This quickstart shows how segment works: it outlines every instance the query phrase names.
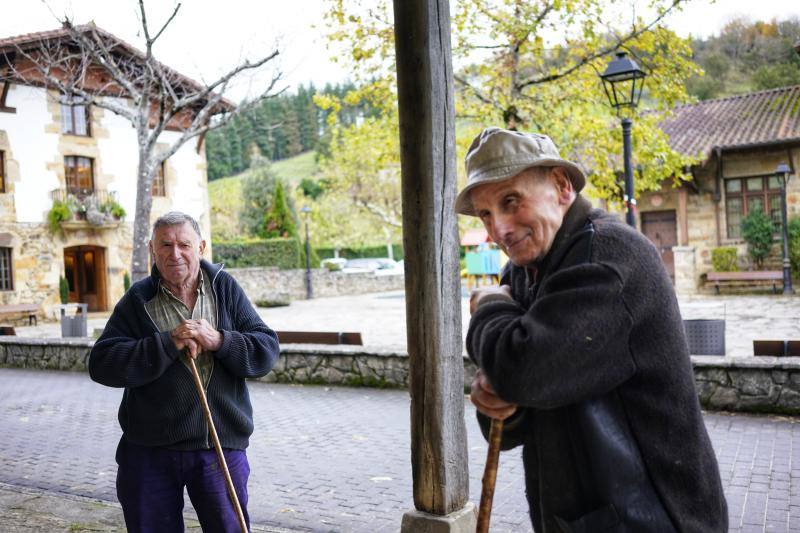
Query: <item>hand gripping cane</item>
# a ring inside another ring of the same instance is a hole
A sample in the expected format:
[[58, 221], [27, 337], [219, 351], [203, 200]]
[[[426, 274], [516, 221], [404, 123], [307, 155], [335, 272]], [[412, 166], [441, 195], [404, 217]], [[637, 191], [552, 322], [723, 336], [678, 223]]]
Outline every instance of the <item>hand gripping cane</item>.
[[479, 507], [476, 533], [486, 533], [488, 532], [499, 459], [499, 455], [504, 421], [492, 418], [489, 437], [489, 444], [484, 472], [482, 480], [482, 492]]
[[242, 533], [248, 533], [248, 529], [235, 490], [217, 434], [212, 418], [204, 388], [195, 363], [194, 359], [187, 356], [196, 387], [202, 404], [205, 416], [214, 445], [220, 466], [223, 472], [225, 478], [227, 490], [237, 516]]

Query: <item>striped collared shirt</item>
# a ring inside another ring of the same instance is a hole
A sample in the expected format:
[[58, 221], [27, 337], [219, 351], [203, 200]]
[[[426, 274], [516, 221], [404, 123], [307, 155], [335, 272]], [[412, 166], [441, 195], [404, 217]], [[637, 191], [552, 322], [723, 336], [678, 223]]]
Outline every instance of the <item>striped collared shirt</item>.
[[[145, 306], [147, 311], [153, 319], [159, 331], [172, 331], [186, 319], [198, 319], [205, 318], [216, 330], [217, 324], [216, 304], [210, 280], [200, 268], [196, 302], [192, 311], [179, 299], [173, 295], [165, 285], [159, 281], [159, 287], [154, 298], [147, 302]], [[212, 354], [205, 350], [196, 358], [196, 365], [203, 383], [207, 388], [213, 368], [214, 359]], [[182, 361], [188, 367], [188, 361], [185, 355], [181, 356]]]

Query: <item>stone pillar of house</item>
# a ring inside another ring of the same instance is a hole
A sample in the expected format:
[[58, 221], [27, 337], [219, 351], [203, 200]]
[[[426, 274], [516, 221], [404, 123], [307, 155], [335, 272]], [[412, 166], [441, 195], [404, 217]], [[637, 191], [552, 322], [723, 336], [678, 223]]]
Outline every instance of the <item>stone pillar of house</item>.
[[456, 187], [455, 121], [450, 40], [449, 2], [445, 0], [394, 0], [394, 12], [400, 134], [405, 268], [407, 338], [410, 368], [411, 422], [411, 461], [415, 509], [404, 514], [400, 532], [467, 533], [476, 530], [474, 507], [469, 501], [467, 440], [464, 416], [464, 387], [461, 330], [458, 232], [454, 207]]
[[678, 295], [692, 295], [697, 293], [698, 285], [698, 278], [696, 274], [695, 247], [691, 246], [674, 246], [672, 249], [674, 256], [675, 280], [675, 290]]

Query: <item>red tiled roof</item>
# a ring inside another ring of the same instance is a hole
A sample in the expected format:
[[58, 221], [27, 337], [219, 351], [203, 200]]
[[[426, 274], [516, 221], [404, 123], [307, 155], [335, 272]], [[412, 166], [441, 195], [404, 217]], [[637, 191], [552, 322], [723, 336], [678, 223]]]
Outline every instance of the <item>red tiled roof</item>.
[[[0, 55], [14, 52], [19, 48], [24, 50], [37, 46], [42, 42], [64, 40], [71, 40], [70, 32], [68, 28], [63, 27], [58, 29], [19, 35], [0, 39]], [[121, 39], [97, 26], [92, 22], [88, 24], [73, 26], [76, 31], [87, 33], [93, 30], [103, 37], [109, 39], [131, 57], [144, 58], [146, 54]], [[193, 91], [198, 91], [203, 88], [199, 83], [167, 66], [160, 64], [163, 69], [177, 78], [180, 82]], [[234, 104], [228, 100], [223, 98], [220, 103], [227, 110], [234, 108]]]
[[460, 242], [461, 246], [474, 246], [488, 242], [491, 242], [491, 238], [489, 236], [487, 231], [481, 227], [477, 229], [470, 229], [466, 230]]
[[669, 135], [671, 147], [678, 152], [692, 156], [700, 155], [704, 159], [708, 159], [714, 147], [731, 148], [796, 140], [800, 143], [800, 85], [798, 85], [725, 98], [705, 101], [676, 107], [672, 115], [660, 125], [662, 130]]

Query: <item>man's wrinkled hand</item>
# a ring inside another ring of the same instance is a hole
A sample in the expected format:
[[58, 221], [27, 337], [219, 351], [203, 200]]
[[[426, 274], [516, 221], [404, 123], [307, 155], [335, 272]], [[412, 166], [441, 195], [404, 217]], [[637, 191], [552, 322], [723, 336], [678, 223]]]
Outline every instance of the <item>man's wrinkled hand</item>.
[[191, 340], [198, 344], [201, 350], [212, 351], [216, 351], [221, 347], [223, 338], [222, 334], [217, 330], [205, 319], [192, 319], [190, 320], [185, 320], [176, 328], [171, 333], [173, 340], [177, 342], [180, 341]]
[[192, 359], [196, 359], [196, 357], [200, 354], [202, 350], [199, 344], [195, 340], [190, 338], [186, 339], [180, 339], [173, 336], [172, 338], [175, 345], [178, 350]]
[[503, 420], [511, 416], [517, 410], [517, 405], [508, 402], [502, 399], [497, 395], [482, 369], [478, 369], [471, 385], [470, 399], [478, 411], [491, 418]]
[[510, 286], [506, 285], [501, 285], [499, 286], [495, 286], [481, 287], [473, 289], [470, 296], [470, 314], [474, 313], [477, 308], [480, 304], [482, 299], [488, 296], [494, 296], [499, 295], [510, 300], [513, 300]]

